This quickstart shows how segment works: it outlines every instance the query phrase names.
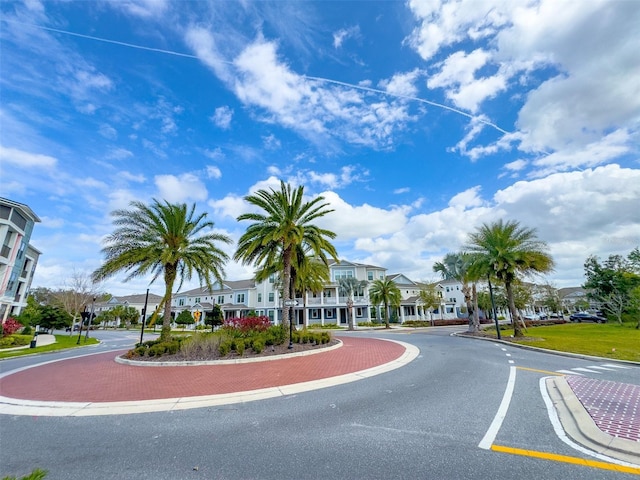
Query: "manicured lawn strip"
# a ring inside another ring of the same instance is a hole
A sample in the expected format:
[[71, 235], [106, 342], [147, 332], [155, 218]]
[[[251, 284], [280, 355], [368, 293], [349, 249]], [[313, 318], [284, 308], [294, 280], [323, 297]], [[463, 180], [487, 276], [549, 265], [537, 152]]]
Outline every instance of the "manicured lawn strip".
[[514, 340], [518, 344], [528, 345], [553, 350], [590, 355], [619, 360], [627, 360], [640, 362], [640, 330], [635, 329], [635, 324], [630, 324], [619, 325], [611, 323], [607, 324], [568, 324], [533, 327], [529, 327], [525, 335], [536, 339]]
[[82, 346], [98, 344], [100, 342], [96, 339], [91, 337], [85, 341], [84, 332], [79, 345], [76, 343], [78, 338], [77, 334], [71, 336], [67, 335], [55, 335], [56, 343], [39, 347], [8, 351], [0, 351], [0, 359], [21, 356], [36, 353], [40, 353], [67, 349], [83, 347]]

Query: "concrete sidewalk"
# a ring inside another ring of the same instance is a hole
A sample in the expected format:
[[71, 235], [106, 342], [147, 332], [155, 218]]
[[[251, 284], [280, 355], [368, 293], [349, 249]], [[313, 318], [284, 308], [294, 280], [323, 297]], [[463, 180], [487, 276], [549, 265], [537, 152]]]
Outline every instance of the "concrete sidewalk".
[[[36, 347], [44, 346], [56, 343], [55, 336], [50, 334], [40, 334], [33, 336], [36, 341]], [[19, 350], [32, 348], [29, 345], [7, 348], [1, 350], [2, 352]]]

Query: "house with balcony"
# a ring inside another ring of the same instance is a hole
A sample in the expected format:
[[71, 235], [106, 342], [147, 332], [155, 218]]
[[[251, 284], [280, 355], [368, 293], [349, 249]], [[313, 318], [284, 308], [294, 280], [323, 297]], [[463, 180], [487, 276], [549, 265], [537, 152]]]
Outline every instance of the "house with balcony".
[[2, 243], [0, 254], [0, 318], [3, 322], [11, 315], [18, 315], [25, 306], [28, 294], [41, 252], [30, 244], [31, 235], [35, 224], [40, 222], [39, 218], [27, 205], [0, 197], [0, 239]]

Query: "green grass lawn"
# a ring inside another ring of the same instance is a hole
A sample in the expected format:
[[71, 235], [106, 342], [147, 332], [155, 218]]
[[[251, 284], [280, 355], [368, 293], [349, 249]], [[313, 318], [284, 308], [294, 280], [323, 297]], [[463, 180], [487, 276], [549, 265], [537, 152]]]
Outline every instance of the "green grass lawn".
[[519, 344], [528, 345], [553, 350], [590, 355], [619, 360], [627, 360], [640, 362], [640, 330], [635, 329], [635, 323], [628, 323], [621, 325], [612, 323], [602, 324], [571, 323], [565, 324], [534, 327], [529, 327], [525, 335], [530, 338], [523, 340], [512, 340]]
[[8, 358], [36, 353], [40, 353], [66, 349], [77, 348], [88, 345], [99, 344], [98, 340], [94, 338], [85, 339], [83, 332], [79, 345], [77, 344], [78, 336], [77, 334], [71, 336], [67, 335], [55, 335], [56, 339], [56, 343], [39, 347], [8, 351], [4, 351], [0, 350], [0, 359]]

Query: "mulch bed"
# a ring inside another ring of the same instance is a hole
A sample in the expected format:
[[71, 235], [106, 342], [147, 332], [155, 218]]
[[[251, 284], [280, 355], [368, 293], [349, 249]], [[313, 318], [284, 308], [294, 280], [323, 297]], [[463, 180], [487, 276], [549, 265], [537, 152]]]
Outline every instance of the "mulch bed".
[[150, 357], [132, 357], [131, 360], [139, 361], [158, 362], [202, 361], [215, 360], [229, 360], [268, 357], [315, 350], [321, 350], [336, 345], [341, 342], [334, 338], [329, 343], [317, 345], [309, 343], [294, 343], [292, 349], [288, 348], [288, 341], [280, 345], [266, 346], [261, 354], [256, 354], [252, 349], [246, 349], [243, 355], [239, 355], [234, 351], [230, 352], [227, 356], [213, 355], [207, 357], [197, 356], [188, 357], [181, 353]]

